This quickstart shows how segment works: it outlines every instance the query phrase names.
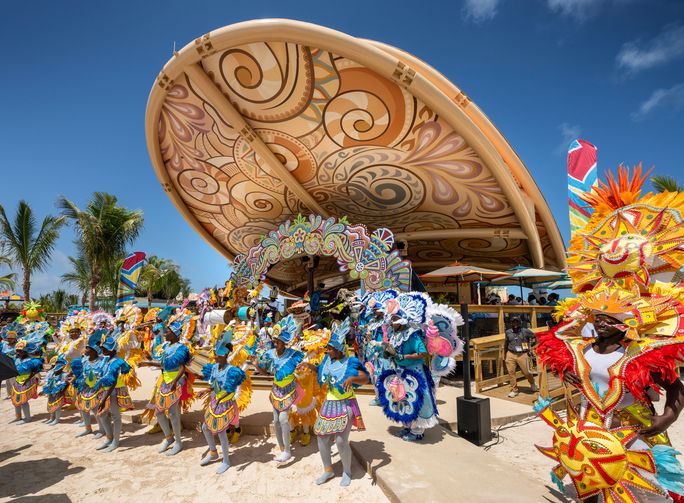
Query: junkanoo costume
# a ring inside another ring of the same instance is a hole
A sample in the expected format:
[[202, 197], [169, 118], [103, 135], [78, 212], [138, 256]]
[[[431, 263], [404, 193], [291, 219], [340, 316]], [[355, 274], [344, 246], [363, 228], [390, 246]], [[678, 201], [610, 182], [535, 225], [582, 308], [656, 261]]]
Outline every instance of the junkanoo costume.
[[141, 385], [136, 373], [136, 368], [143, 358], [143, 350], [141, 346], [144, 335], [143, 331], [138, 330], [138, 326], [143, 320], [141, 309], [134, 305], [126, 305], [115, 312], [115, 317], [116, 327], [111, 335], [115, 340], [118, 357], [125, 361], [132, 370], [121, 376], [122, 382], [129, 390], [135, 390]]
[[318, 368], [318, 384], [328, 389], [325, 401], [322, 405], [317, 419], [314, 428], [324, 469], [324, 473], [316, 480], [316, 484], [321, 484], [332, 477], [331, 442], [334, 437], [343, 466], [342, 486], [348, 486], [351, 481], [351, 449], [349, 443], [349, 435], [353, 425], [362, 432], [365, 428], [359, 406], [352, 386], [347, 392], [343, 387], [344, 380], [358, 375], [361, 371], [370, 378], [366, 369], [358, 359], [347, 355], [346, 337], [350, 330], [348, 317], [344, 322], [335, 327], [329, 341], [328, 345], [340, 351], [344, 356], [339, 360], [332, 361], [327, 354]]
[[[181, 402], [193, 400], [192, 386], [188, 379], [195, 375], [183, 370], [185, 374], [179, 378], [174, 388], [172, 384], [183, 366], [184, 369], [192, 358], [188, 347], [180, 342], [171, 343], [165, 342], [161, 348], [160, 363], [162, 374], [157, 384], [158, 388], [154, 396], [155, 413], [158, 423], [165, 435], [165, 439], [159, 452], [164, 452], [175, 443], [167, 455], [175, 455], [182, 449], [181, 432]], [[171, 322], [169, 327], [179, 338], [183, 338], [183, 326], [176, 322]]]
[[[290, 413], [289, 417], [291, 428], [290, 442], [294, 441], [300, 427], [301, 428], [300, 443], [303, 447], [310, 443], [310, 428], [314, 426], [325, 395], [317, 380], [317, 377], [308, 367], [300, 371], [295, 371], [295, 376], [303, 392], [301, 400], [290, 408]], [[328, 329], [311, 330], [303, 329], [302, 336], [295, 348], [304, 354], [302, 361], [316, 366], [320, 365], [326, 355], [325, 348], [330, 338], [331, 333]]]
[[97, 412], [105, 393], [100, 384], [105, 360], [102, 356], [101, 344], [105, 341], [106, 331], [98, 329], [88, 339], [86, 346], [94, 351], [97, 356], [91, 360], [87, 355], [72, 361], [71, 368], [75, 378], [77, 393], [74, 399], [74, 404], [81, 413], [85, 430], [75, 436], [80, 437], [91, 433], [91, 411], [95, 416], [100, 430], [95, 434], [94, 438], [105, 436], [106, 430], [103, 416]]
[[[67, 368], [72, 374], [80, 373], [80, 359], [83, 355], [88, 337], [93, 328], [91, 317], [85, 312], [75, 312], [61, 321], [59, 329], [59, 338], [55, 340], [57, 347], [57, 354], [60, 358], [64, 358], [68, 363]], [[68, 405], [74, 402], [78, 393], [75, 385], [72, 383], [68, 385], [65, 395], [65, 401]], [[77, 338], [71, 339], [70, 332], [75, 329], [78, 329], [80, 334]], [[72, 368], [72, 362], [77, 359], [76, 365], [77, 367], [75, 373]]]
[[368, 293], [361, 300], [364, 309], [360, 312], [361, 325], [365, 331], [364, 346], [363, 354], [365, 359], [364, 363], [371, 376], [371, 381], [376, 391], [376, 395], [369, 405], [381, 405], [378, 393], [377, 382], [380, 376], [384, 372], [390, 368], [390, 362], [386, 355], [382, 346], [384, 331], [383, 333], [384, 319], [386, 311], [385, 301], [398, 297], [398, 292], [394, 290], [390, 289]]
[[[552, 471], [552, 479], [563, 489], [562, 479], [567, 475], [573, 483], [564, 489], [574, 497], [584, 500], [596, 495], [606, 503], [684, 501], [684, 471], [677, 460], [666, 432], [647, 439], [639, 435], [640, 427], [651, 425], [650, 415], [655, 414], [652, 399], [664, 383], [670, 387], [680, 378], [676, 368], [684, 358], [684, 290], [681, 276], [684, 263], [684, 193], [665, 193], [640, 197], [642, 181], [639, 168], [632, 179], [621, 168], [617, 184], [609, 177], [610, 184], [581, 197], [595, 209], [593, 215], [584, 228], [579, 229], [570, 242], [568, 264], [577, 298], [565, 300], [556, 310], [564, 321], [549, 332], [539, 335], [538, 355], [541, 362], [561, 373], [572, 372], [581, 378], [581, 405], [579, 412], [570, 407], [565, 421], [542, 398], [535, 407], [541, 417], [555, 430], [552, 448], [539, 448], [542, 453], [558, 462]], [[617, 319], [623, 324], [619, 330], [625, 334], [618, 350], [608, 354], [595, 352], [596, 328], [592, 325], [598, 313]]]
[[[282, 355], [278, 355], [276, 349], [270, 349], [262, 353], [259, 357], [259, 365], [266, 368], [274, 375], [274, 382], [270, 396], [270, 400], [273, 407], [274, 425], [277, 440], [281, 453], [275, 461], [285, 461], [291, 458], [290, 445], [290, 433], [289, 412], [292, 406], [297, 404], [303, 397], [303, 391], [295, 376], [295, 370], [304, 357], [302, 352], [286, 347]], [[273, 328], [273, 339], [281, 341], [286, 344], [290, 344], [293, 340], [297, 325], [292, 315], [288, 315]]]
[[62, 358], [58, 358], [55, 362], [53, 368], [47, 372], [44, 378], [42, 393], [47, 396], [47, 410], [50, 415], [46, 423], [53, 426], [59, 423], [62, 409], [66, 402], [66, 392], [69, 385], [67, 378], [68, 375], [66, 369], [68, 363], [66, 359]]
[[[121, 409], [132, 410], [134, 406], [123, 377], [132, 371], [131, 365], [115, 354], [111, 356], [103, 356], [104, 363], [100, 372], [101, 376], [95, 386], [104, 391], [102, 399], [106, 401], [103, 408], [98, 408], [97, 415], [105, 429], [106, 440], [98, 449], [104, 449], [104, 452], [110, 452], [118, 448], [122, 426]], [[110, 336], [102, 344], [102, 349], [109, 351], [115, 351], [117, 347], [117, 341]]]
[[[211, 452], [199, 463], [203, 466], [217, 459], [218, 455], [214, 436], [218, 435], [222, 449], [222, 463], [216, 473], [221, 475], [230, 467], [229, 456], [229, 443], [226, 431], [231, 425], [237, 426], [239, 418], [239, 408], [235, 399], [236, 391], [246, 378], [245, 372], [241, 369], [227, 363], [221, 368], [219, 363], [203, 365], [203, 377], [209, 384], [211, 390], [209, 403], [205, 409], [204, 422], [201, 427]], [[227, 357], [231, 350], [229, 345], [232, 338], [232, 332], [228, 331], [222, 337], [214, 349], [215, 355]]]
[[[389, 419], [403, 424], [404, 428], [396, 434], [405, 440], [413, 441], [422, 439], [425, 430], [438, 424], [433, 374], [442, 375], [449, 372], [455, 364], [455, 357], [462, 352], [463, 345], [456, 332], [456, 328], [464, 323], [459, 314], [446, 306], [433, 304], [427, 295], [415, 292], [400, 294], [397, 298], [386, 301], [386, 314], [383, 330], [383, 347], [390, 356], [390, 367], [381, 374], [377, 380], [379, 398], [385, 414]], [[412, 355], [426, 353], [432, 355], [431, 369], [424, 359], [407, 359], [406, 355]], [[399, 324], [402, 328], [395, 330], [392, 324]], [[397, 317], [398, 321], [393, 322], [392, 317]]]
[[17, 342], [15, 347], [17, 352], [22, 349], [28, 355], [24, 357], [15, 356], [15, 364], [18, 374], [12, 384], [11, 397], [15, 410], [15, 418], [10, 423], [16, 422], [25, 423], [31, 421], [29, 401], [38, 397], [37, 389], [40, 381], [39, 372], [42, 370], [44, 362], [41, 349], [35, 342], [28, 342], [24, 339]]

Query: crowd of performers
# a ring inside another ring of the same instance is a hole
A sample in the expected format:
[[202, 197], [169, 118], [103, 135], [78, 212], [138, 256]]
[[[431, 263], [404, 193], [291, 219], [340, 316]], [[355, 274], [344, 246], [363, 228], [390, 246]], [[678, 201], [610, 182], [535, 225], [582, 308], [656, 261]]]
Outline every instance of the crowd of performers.
[[[370, 404], [380, 406], [389, 419], [404, 426], [397, 434], [407, 441], [421, 441], [425, 430], [437, 424], [435, 390], [439, 378], [454, 369], [456, 357], [463, 348], [456, 329], [463, 323], [459, 314], [447, 306], [434, 304], [425, 293], [401, 293], [391, 290], [371, 292], [361, 298], [344, 290], [312, 318], [310, 302], [298, 301], [284, 318], [274, 308], [260, 309], [258, 301], [259, 288], [239, 295], [229, 283], [223, 291], [204, 290], [190, 310], [186, 305], [150, 310], [144, 315], [136, 305], [126, 305], [115, 313], [76, 311], [61, 320], [57, 332], [50, 332], [47, 323], [25, 317], [2, 327], [3, 352], [14, 358], [19, 376], [5, 384], [17, 412], [12, 422], [26, 423], [31, 419], [29, 401], [38, 396], [42, 376], [42, 393], [47, 397], [48, 425], [58, 425], [67, 406], [79, 410], [81, 430], [74, 436], [100, 438], [95, 448], [107, 453], [119, 448], [123, 411], [134, 409], [130, 392], [141, 385], [135, 371], [140, 367], [155, 367], [161, 371], [142, 417], [155, 422], [165, 436], [158, 452], [172, 457], [182, 449], [181, 417], [195, 400], [203, 400], [204, 418], [202, 429], [210, 452], [199, 461], [201, 466], [220, 461], [217, 474], [229, 469], [229, 445], [240, 438], [239, 418], [251, 402], [253, 373], [273, 375], [270, 399], [279, 454], [274, 459], [281, 463], [292, 459], [291, 446], [296, 440], [305, 447], [315, 435], [324, 468], [315, 483], [321, 484], [333, 477], [331, 454], [333, 441], [339, 452], [343, 468], [341, 486], [351, 483], [351, 451], [349, 439], [352, 428], [365, 429], [355, 389], [371, 382], [377, 394]], [[47, 363], [45, 355], [53, 352]]]
[[[365, 428], [354, 388], [372, 382], [376, 395], [370, 404], [381, 407], [388, 419], [403, 426], [397, 434], [409, 443], [422, 440], [425, 430], [437, 425], [436, 382], [452, 370], [463, 346], [456, 329], [464, 322], [455, 310], [432, 302], [426, 294], [388, 290], [370, 292], [360, 298], [341, 290], [335, 316], [308, 315], [306, 302], [297, 302], [282, 320], [274, 310], [265, 313], [254, 307], [260, 289], [239, 296], [229, 284], [222, 292], [204, 291], [194, 312], [187, 309], [150, 310], [144, 317], [136, 306], [125, 306], [113, 316], [103, 312], [73, 314], [64, 319], [55, 335], [33, 306], [17, 321], [2, 328], [2, 352], [14, 358], [19, 375], [6, 385], [17, 414], [13, 422], [30, 422], [29, 400], [37, 397], [46, 339], [53, 338], [57, 352], [44, 376], [42, 392], [48, 397], [48, 425], [58, 424], [63, 407], [72, 403], [82, 414], [80, 438], [92, 434], [91, 415], [95, 415], [104, 452], [117, 449], [121, 428], [121, 410], [133, 407], [128, 390], [139, 386], [135, 368], [147, 365], [161, 369], [146, 415], [155, 417], [165, 437], [159, 451], [172, 456], [181, 450], [181, 416], [193, 399], [205, 397], [204, 434], [210, 449], [200, 465], [221, 461], [218, 474], [229, 469], [229, 444], [240, 437], [239, 417], [251, 401], [253, 372], [274, 376], [270, 397], [280, 462], [290, 461], [293, 441], [306, 445], [315, 433], [323, 467], [317, 485], [332, 478], [331, 448], [334, 440], [343, 464], [342, 486], [351, 482], [350, 430]], [[684, 360], [684, 193], [640, 194], [644, 178], [638, 168], [633, 175], [621, 169], [618, 177], [581, 196], [593, 210], [593, 216], [573, 236], [567, 254], [575, 296], [556, 307], [557, 326], [538, 335], [537, 354], [540, 362], [559, 374], [568, 388], [579, 391], [579, 408], [568, 401], [567, 413], [560, 413], [547, 398], [540, 398], [534, 408], [553, 431], [553, 447], [538, 449], [557, 463], [550, 474], [560, 489], [576, 499], [590, 503], [684, 502], [684, 473], [666, 431], [684, 409], [684, 390], [678, 369]], [[222, 453], [219, 457], [215, 436], [220, 441]], [[194, 394], [200, 381], [205, 389]], [[654, 406], [663, 394], [663, 405]]]

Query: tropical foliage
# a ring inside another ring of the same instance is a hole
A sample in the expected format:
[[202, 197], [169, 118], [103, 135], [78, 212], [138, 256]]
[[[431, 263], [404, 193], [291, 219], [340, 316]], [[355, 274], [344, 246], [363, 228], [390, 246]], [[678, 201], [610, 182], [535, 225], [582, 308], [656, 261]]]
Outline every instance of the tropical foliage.
[[4, 208], [0, 205], [0, 231], [9, 257], [12, 263], [23, 268], [23, 295], [27, 302], [30, 298], [31, 276], [33, 272], [45, 270], [50, 261], [60, 229], [65, 223], [66, 218], [47, 215], [38, 229], [36, 217], [28, 204], [22, 200], [18, 206], [17, 212], [12, 221], [8, 219]]
[[[0, 289], [15, 289], [15, 281], [16, 273], [8, 273], [10, 274], [0, 275]], [[12, 262], [8, 255], [0, 248], [0, 266], [12, 267]]]
[[102, 192], [95, 192], [83, 211], [74, 203], [63, 196], [58, 200], [58, 204], [64, 216], [71, 220], [76, 231], [85, 262], [89, 269], [88, 297], [90, 310], [94, 309], [98, 293], [98, 288], [104, 279], [113, 282], [107, 286], [109, 291], [113, 285], [113, 296], [116, 291], [116, 283], [112, 278], [117, 276], [115, 264], [125, 256], [127, 246], [133, 243], [142, 229], [144, 220], [142, 211], [136, 210], [130, 210], [117, 204], [118, 200], [115, 196]]
[[69, 306], [79, 304], [79, 299], [78, 295], [67, 293], [65, 290], [59, 289], [47, 294], [45, 294], [40, 296], [38, 301], [45, 312], [54, 313], [59, 313], [66, 312]]
[[674, 177], [663, 175], [652, 175], [650, 178], [651, 185], [656, 192], [684, 192], [684, 185], [680, 185]]

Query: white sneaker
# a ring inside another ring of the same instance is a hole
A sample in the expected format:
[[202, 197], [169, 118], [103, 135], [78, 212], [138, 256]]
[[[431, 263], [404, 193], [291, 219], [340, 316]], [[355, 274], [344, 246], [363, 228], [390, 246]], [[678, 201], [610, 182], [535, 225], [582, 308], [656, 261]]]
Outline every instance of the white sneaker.
[[531, 391], [534, 393], [538, 392], [539, 390], [537, 385], [535, 384], [537, 383], [533, 383], [531, 386]]
[[511, 391], [508, 395], [508, 397], [512, 398], [517, 396], [519, 392], [515, 391]]

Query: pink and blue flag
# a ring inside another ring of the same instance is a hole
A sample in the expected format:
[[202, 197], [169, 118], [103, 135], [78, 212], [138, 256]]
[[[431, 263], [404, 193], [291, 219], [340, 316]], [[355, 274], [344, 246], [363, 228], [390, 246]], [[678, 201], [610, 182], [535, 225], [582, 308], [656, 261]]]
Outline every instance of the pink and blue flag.
[[593, 209], [586, 207], [586, 203], [581, 200], [579, 195], [586, 192], [590, 193], [592, 187], [597, 186], [597, 150], [595, 146], [588, 142], [580, 139], [576, 139], [569, 146], [567, 163], [568, 171], [569, 215], [571, 232], [574, 234], [576, 230], [585, 226], [591, 217]]

